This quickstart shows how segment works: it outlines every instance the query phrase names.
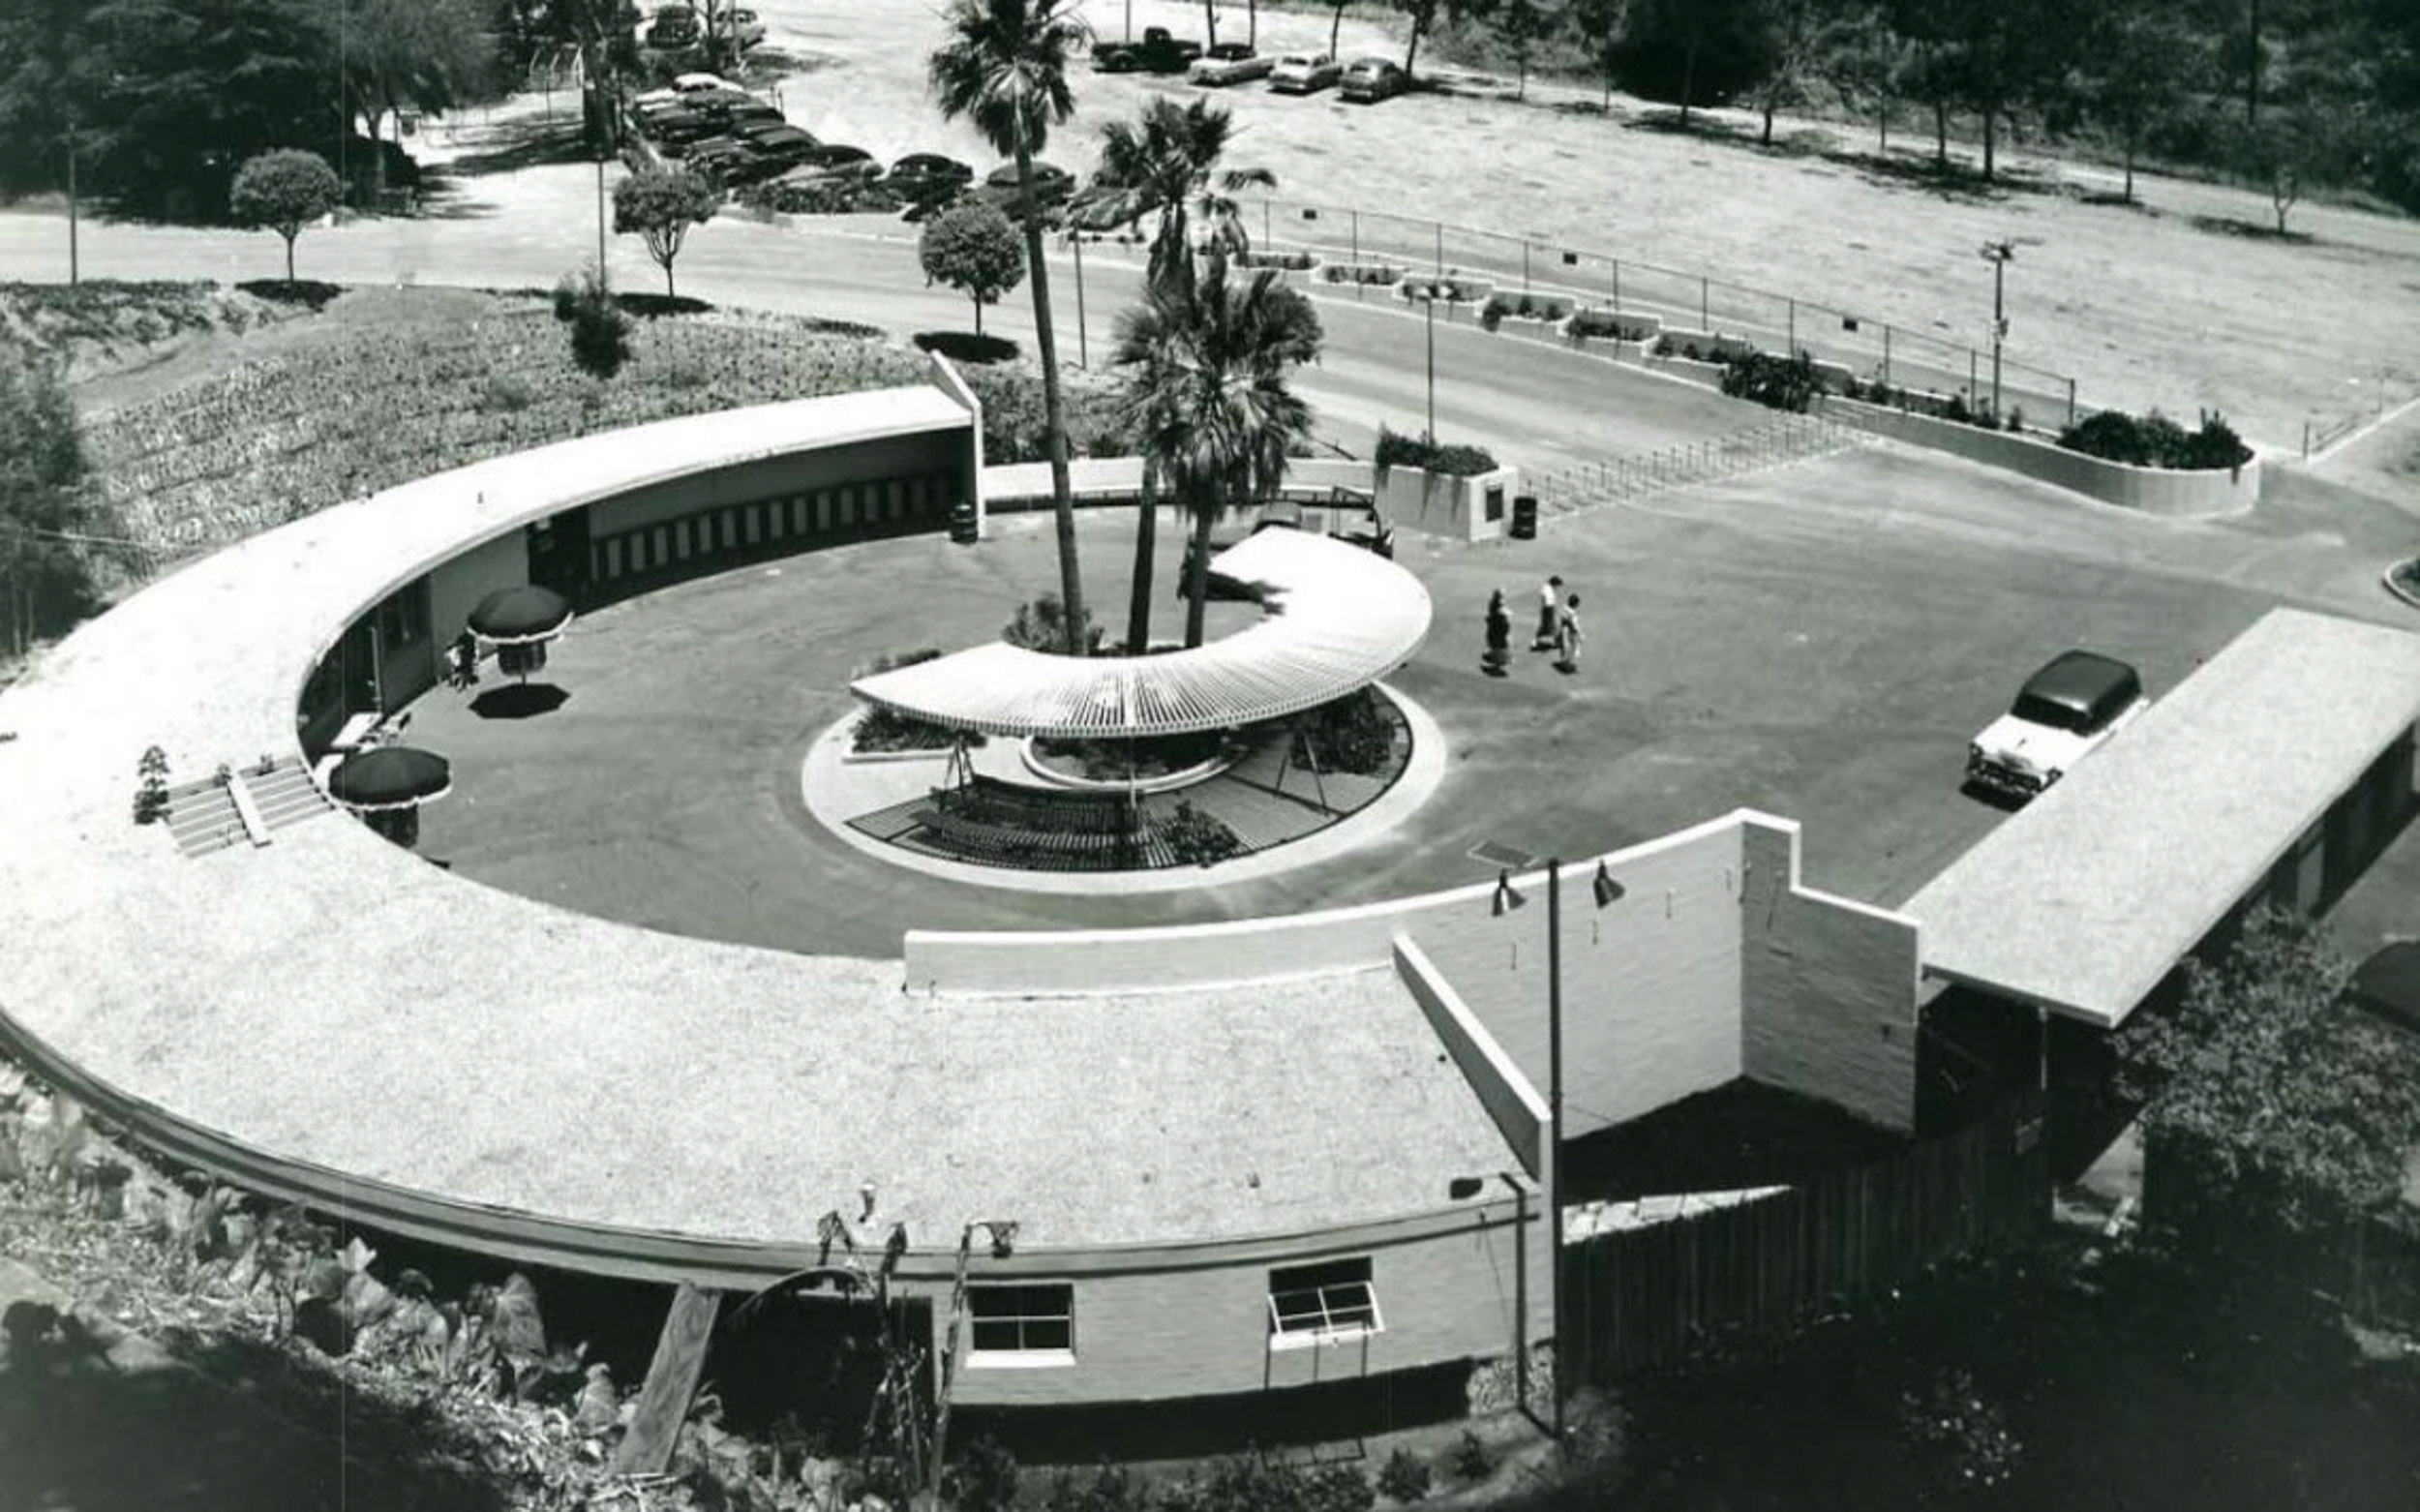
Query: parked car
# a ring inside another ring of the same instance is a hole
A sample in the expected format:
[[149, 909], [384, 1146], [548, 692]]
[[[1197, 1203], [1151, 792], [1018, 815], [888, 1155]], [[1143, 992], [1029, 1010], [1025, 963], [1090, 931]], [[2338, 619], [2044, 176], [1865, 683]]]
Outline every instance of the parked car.
[[755, 46], [764, 43], [767, 33], [766, 26], [754, 10], [737, 9], [728, 13], [736, 38], [742, 48]]
[[1271, 71], [1269, 88], [1276, 93], [1309, 94], [1337, 84], [1343, 76], [1343, 65], [1326, 53], [1293, 53], [1280, 58]]
[[692, 148], [683, 157], [683, 166], [690, 171], [707, 175], [721, 184], [728, 185], [743, 181], [749, 167], [765, 164], [765, 160], [746, 144], [728, 137], [717, 137]]
[[952, 196], [972, 183], [974, 175], [972, 166], [943, 155], [930, 153], [912, 153], [894, 162], [886, 176], [886, 184], [904, 198], [915, 201]]
[[1187, 77], [1191, 83], [1208, 86], [1224, 86], [1268, 76], [1275, 67], [1275, 59], [1258, 55], [1250, 45], [1225, 42], [1214, 45], [1189, 67]]
[[702, 25], [695, 9], [685, 6], [664, 6], [638, 28], [637, 40], [643, 46], [657, 50], [680, 50], [695, 45], [703, 37]]
[[1346, 70], [1341, 82], [1341, 95], [1347, 100], [1364, 103], [1376, 103], [1402, 93], [1407, 86], [1408, 78], [1402, 68], [1390, 60], [1365, 57], [1354, 62]]
[[1098, 43], [1093, 48], [1093, 67], [1096, 71], [1112, 73], [1142, 72], [1165, 75], [1185, 73], [1203, 53], [1200, 43], [1176, 38], [1165, 27], [1146, 27], [1141, 43]]
[[2056, 783], [2086, 755], [2107, 741], [2149, 706], [2136, 670], [2121, 660], [2087, 650], [2070, 650], [2051, 660], [2023, 684], [2010, 711], [1975, 737], [1967, 751], [1966, 777], [1971, 785], [2025, 801]]
[[693, 72], [675, 76], [670, 86], [683, 95], [721, 93], [745, 95], [746, 91], [742, 85], [711, 73]]
[[[1036, 198], [1046, 203], [1062, 200], [1072, 196], [1075, 181], [1067, 171], [1051, 164], [1038, 160], [1030, 164]], [[985, 177], [986, 188], [1005, 192], [1012, 203], [1015, 198], [1018, 187], [1017, 166], [1013, 162], [999, 166]]]
[[782, 124], [742, 134], [742, 139], [753, 153], [785, 168], [813, 162], [817, 154], [828, 150], [812, 135], [798, 127]]
[[801, 157], [801, 166], [809, 168], [826, 177], [870, 180], [882, 176], [882, 166], [865, 149], [846, 144], [820, 144]]

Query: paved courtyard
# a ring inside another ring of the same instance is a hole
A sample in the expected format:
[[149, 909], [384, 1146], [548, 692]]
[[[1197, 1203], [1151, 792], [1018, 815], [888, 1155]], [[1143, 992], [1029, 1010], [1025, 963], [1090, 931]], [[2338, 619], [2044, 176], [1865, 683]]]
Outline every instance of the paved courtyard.
[[[2279, 600], [2389, 618], [2365, 544], [2143, 518], [1950, 461], [1877, 446], [1552, 523], [1539, 541], [1446, 548], [1405, 537], [1400, 558], [1435, 595], [1438, 627], [1397, 682], [1435, 714], [1451, 747], [1443, 787], [1412, 821], [1346, 856], [1277, 877], [1166, 896], [1050, 898], [918, 877], [847, 848], [803, 814], [795, 782], [807, 744], [849, 709], [848, 674], [885, 650], [992, 638], [1019, 601], [1055, 585], [1047, 516], [1008, 517], [974, 550], [932, 537], [853, 546], [689, 583], [584, 618], [558, 649], [546, 676], [572, 695], [558, 711], [524, 721], [483, 721], [441, 687], [415, 705], [412, 738], [457, 761], [455, 795], [428, 811], [421, 850], [470, 878], [608, 918], [691, 935], [797, 950], [894, 957], [904, 928], [1095, 926], [1236, 918], [1407, 894], [1486, 876], [1473, 846], [1613, 848], [1749, 804], [1804, 822], [1809, 882], [1886, 906], [1900, 901], [2004, 816], [1958, 791], [1965, 743], [2042, 659], [2079, 643], [2134, 659], [2157, 696]], [[1505, 681], [1480, 674], [1480, 614], [1491, 588], [1522, 609], [1548, 570], [1583, 593], [1588, 655], [1577, 678], [1523, 654]], [[1103, 508], [1081, 516], [1088, 590], [1102, 620], [1123, 623], [1132, 513]], [[1172, 630], [1178, 604], [1162, 589], [1161, 626]]]

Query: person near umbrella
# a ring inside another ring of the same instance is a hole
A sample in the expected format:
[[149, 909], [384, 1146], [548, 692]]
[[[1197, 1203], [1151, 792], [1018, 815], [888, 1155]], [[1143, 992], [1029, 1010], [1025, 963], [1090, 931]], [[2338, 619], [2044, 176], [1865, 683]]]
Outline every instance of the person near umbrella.
[[448, 683], [456, 689], [467, 689], [477, 684], [478, 641], [474, 632], [467, 626], [453, 642], [449, 651]]
[[1501, 590], [1492, 591], [1485, 615], [1485, 651], [1482, 664], [1489, 675], [1500, 677], [1505, 675], [1509, 659], [1509, 643], [1511, 632], [1511, 620]]

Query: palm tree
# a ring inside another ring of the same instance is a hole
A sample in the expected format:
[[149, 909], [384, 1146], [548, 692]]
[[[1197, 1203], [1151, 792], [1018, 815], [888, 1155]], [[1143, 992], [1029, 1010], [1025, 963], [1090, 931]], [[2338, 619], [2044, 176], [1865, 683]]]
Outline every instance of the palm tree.
[[[1208, 255], [1213, 268], [1224, 268], [1226, 257], [1250, 245], [1236, 196], [1247, 189], [1274, 189], [1276, 178], [1265, 168], [1218, 169], [1233, 125], [1229, 112], [1197, 98], [1182, 107], [1165, 97], [1155, 97], [1135, 121], [1115, 120], [1104, 127], [1101, 165], [1085, 196], [1086, 206], [1107, 222], [1133, 221], [1152, 212], [1160, 217], [1149, 257], [1148, 287], [1165, 292], [1177, 309], [1192, 304], [1195, 281], [1189, 218], [1195, 212], [1209, 225]], [[1140, 655], [1147, 649], [1156, 543], [1158, 467], [1146, 447], [1127, 638], [1128, 655]], [[1132, 390], [1127, 398], [1130, 426], [1146, 427], [1148, 406]], [[1142, 394], [1159, 388], [1145, 362], [1134, 382]]]
[[1068, 654], [1082, 655], [1085, 615], [1068, 463], [1064, 404], [1043, 245], [1043, 217], [1034, 194], [1033, 158], [1045, 145], [1050, 126], [1066, 122], [1075, 107], [1067, 77], [1070, 54], [1090, 34], [1069, 0], [953, 0], [946, 15], [952, 40], [929, 55], [928, 78], [946, 121], [969, 116], [997, 151], [1014, 159], [1043, 375], [1046, 442], [1050, 465]]
[[1186, 646], [1198, 646], [1202, 641], [1210, 533], [1217, 521], [1232, 507], [1264, 498], [1282, 480], [1289, 454], [1311, 438], [1311, 410], [1287, 384], [1291, 368], [1316, 354], [1321, 334], [1307, 298], [1285, 286], [1274, 271], [1260, 270], [1240, 286], [1231, 282], [1224, 259], [1214, 259], [1189, 299], [1153, 287], [1145, 304], [1121, 316], [1117, 360], [1135, 369], [1127, 399], [1147, 463], [1154, 465], [1192, 517], [1193, 543], [1188, 571]]

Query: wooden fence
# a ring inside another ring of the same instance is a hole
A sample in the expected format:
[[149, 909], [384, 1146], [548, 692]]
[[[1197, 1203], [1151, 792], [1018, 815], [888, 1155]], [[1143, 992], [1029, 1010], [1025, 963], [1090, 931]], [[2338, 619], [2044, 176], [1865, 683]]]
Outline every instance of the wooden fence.
[[1602, 1382], [1679, 1357], [1709, 1332], [1781, 1330], [1831, 1305], [1888, 1289], [1940, 1257], [2030, 1232], [2049, 1217], [2049, 1170], [2039, 1098], [2030, 1092], [2003, 1104], [1978, 1124], [1881, 1162], [1834, 1172], [1769, 1198], [1590, 1239], [1566, 1248], [1563, 1260], [1572, 1380]]

